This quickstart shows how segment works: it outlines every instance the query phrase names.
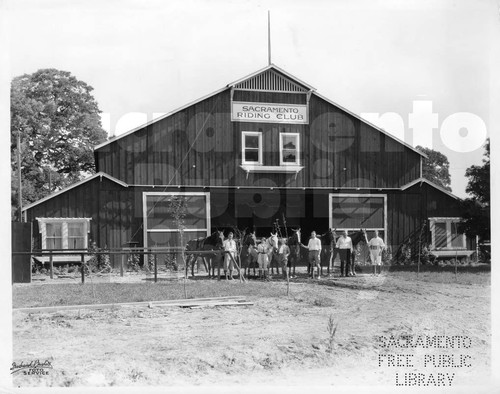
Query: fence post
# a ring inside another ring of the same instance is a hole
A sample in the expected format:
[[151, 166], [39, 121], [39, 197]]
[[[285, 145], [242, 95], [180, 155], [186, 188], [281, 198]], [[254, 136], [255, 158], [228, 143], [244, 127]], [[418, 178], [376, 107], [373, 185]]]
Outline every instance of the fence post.
[[156, 284], [157, 280], [157, 276], [158, 274], [157, 265], [157, 255], [158, 254], [154, 253], [154, 280]]
[[126, 257], [126, 254], [124, 253], [121, 254], [120, 265], [120, 276], [123, 277], [124, 273], [124, 261]]
[[479, 263], [479, 237], [480, 236], [476, 235], [476, 264]]
[[418, 247], [418, 254], [417, 271], [417, 279], [419, 276], [420, 270], [421, 254], [420, 256], [421, 250], [421, 245], [419, 240]]
[[85, 283], [85, 266], [84, 268], [85, 263], [84, 259], [84, 255], [82, 252], [81, 257], [81, 269], [82, 283]]
[[50, 278], [51, 279], [53, 279], [53, 257], [52, 252], [50, 252], [49, 259]]
[[219, 282], [221, 280], [220, 275], [220, 270], [221, 260], [225, 257], [223, 253], [219, 251], [218, 253], [219, 255], [217, 259], [218, 264], [218, 268], [217, 273], [218, 271], [218, 278]]

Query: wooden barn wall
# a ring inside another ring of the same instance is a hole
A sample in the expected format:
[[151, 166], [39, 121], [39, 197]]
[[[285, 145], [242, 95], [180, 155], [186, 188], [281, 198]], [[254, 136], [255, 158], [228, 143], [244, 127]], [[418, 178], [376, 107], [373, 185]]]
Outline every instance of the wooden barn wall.
[[[229, 89], [107, 145], [96, 152], [98, 170], [103, 171], [131, 185], [165, 185], [252, 186], [267, 185], [279, 187], [357, 187], [386, 188], [399, 187], [419, 177], [420, 173], [420, 156], [377, 130], [313, 94], [310, 100], [309, 125], [248, 122], [230, 122], [230, 93]], [[241, 146], [241, 131], [259, 131], [263, 133], [264, 165], [279, 165], [279, 132], [298, 132], [301, 136], [301, 163], [306, 167], [297, 174], [250, 173], [249, 177], [240, 166], [242, 157]], [[306, 98], [305, 94], [234, 91], [234, 100], [251, 100], [257, 102], [295, 102], [303, 104]]]
[[[283, 231], [283, 219], [286, 219], [288, 229], [301, 227], [305, 238], [314, 230], [320, 233], [326, 232], [329, 226], [329, 195], [333, 190], [319, 190], [252, 188], [254, 189], [175, 187], [162, 188], [140, 187], [131, 187], [125, 188], [104, 178], [98, 178], [81, 185], [27, 210], [27, 221], [35, 222], [34, 235], [39, 238], [35, 217], [91, 217], [90, 239], [95, 240], [100, 247], [119, 248], [133, 241], [139, 246], [143, 246], [143, 192], [170, 192], [174, 191], [185, 192], [199, 191], [210, 192], [211, 227], [228, 231], [232, 228], [257, 230], [257, 236], [268, 236], [273, 227], [273, 223], [278, 220]], [[386, 240], [395, 255], [403, 243], [410, 239], [414, 242], [418, 237], [423, 223], [428, 223], [427, 218], [435, 216], [461, 216], [457, 200], [423, 183], [404, 191], [393, 190], [389, 191], [359, 191], [355, 189], [335, 191], [335, 193], [367, 194], [387, 194], [387, 229]], [[428, 238], [429, 232], [427, 226], [425, 233]], [[115, 260], [112, 265], [117, 266]]]
[[[388, 216], [389, 230], [389, 242], [391, 245], [394, 253], [396, 253], [403, 243], [410, 241], [415, 248], [423, 226], [425, 226], [422, 233], [422, 241], [430, 243], [431, 237], [428, 218], [433, 217], [461, 217], [460, 205], [458, 200], [448, 195], [425, 183], [421, 185], [416, 185], [404, 191], [395, 191], [388, 194]], [[473, 244], [468, 240], [468, 248]]]
[[310, 101], [309, 134], [305, 136], [309, 143], [304, 153], [309, 160], [309, 167], [307, 171], [311, 186], [362, 187], [384, 188], [389, 187], [399, 187], [419, 177], [420, 173], [420, 155], [351, 115], [313, 94]]
[[416, 239], [420, 234], [421, 227], [427, 218], [426, 212], [423, 205], [424, 200], [418, 190], [410, 192], [405, 192], [395, 191], [388, 193], [388, 198], [387, 202], [388, 208], [387, 212], [388, 218], [388, 226], [387, 243], [392, 246], [393, 253], [396, 253], [403, 243], [409, 240]]
[[234, 172], [234, 147], [235, 139], [232, 133], [230, 117], [230, 102], [229, 89], [200, 102], [159, 121], [102, 148], [96, 152], [99, 171], [103, 171], [131, 185], [169, 185], [173, 184], [198, 185], [206, 184], [208, 178], [213, 185], [224, 185]]
[[[95, 241], [99, 247], [118, 248], [125, 242], [129, 241], [133, 233], [138, 227], [138, 223], [142, 223], [142, 212], [136, 212], [134, 208], [136, 204], [134, 190], [123, 187], [105, 178], [97, 178], [67, 191], [51, 199], [41, 203], [27, 210], [27, 222], [36, 222], [36, 217], [59, 217], [76, 218], [80, 217], [91, 218], [90, 227], [89, 242]], [[40, 236], [36, 225], [34, 234], [36, 242], [40, 245]], [[139, 237], [142, 241], [142, 232]]]

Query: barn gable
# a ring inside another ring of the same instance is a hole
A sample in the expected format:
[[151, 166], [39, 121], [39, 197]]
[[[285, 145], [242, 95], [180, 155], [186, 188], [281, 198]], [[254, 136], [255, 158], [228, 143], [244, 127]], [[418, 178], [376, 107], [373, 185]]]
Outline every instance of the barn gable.
[[277, 187], [318, 187], [397, 188], [420, 177], [420, 161], [423, 154], [415, 149], [316, 93], [314, 88], [274, 65], [270, 65], [246, 77], [229, 84], [225, 88], [183, 107], [136, 130], [117, 137], [95, 148], [96, 164], [99, 171], [103, 171], [132, 185], [173, 185], [200, 186], [209, 180], [209, 186], [244, 187], [271, 180]]
[[272, 92], [297, 93], [306, 93], [315, 90], [313, 87], [305, 83], [283, 70], [274, 65], [270, 65], [261, 70], [232, 83], [228, 84], [229, 87], [239, 90], [265, 91]]

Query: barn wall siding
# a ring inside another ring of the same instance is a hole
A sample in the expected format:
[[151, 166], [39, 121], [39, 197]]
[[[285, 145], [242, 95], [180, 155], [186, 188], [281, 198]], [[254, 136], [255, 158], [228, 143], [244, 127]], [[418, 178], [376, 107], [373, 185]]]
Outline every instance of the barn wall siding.
[[[313, 94], [309, 104], [309, 124], [285, 124], [231, 121], [230, 93], [228, 89], [103, 147], [95, 151], [99, 169], [131, 185], [166, 185], [249, 186], [269, 184], [279, 187], [347, 187], [394, 188], [409, 183], [420, 176], [420, 157], [417, 153], [342, 110]], [[240, 166], [242, 160], [241, 143], [241, 131], [261, 131], [263, 136], [264, 165], [279, 165], [279, 132], [299, 132], [301, 149], [300, 159], [304, 169], [297, 174], [246, 173]], [[303, 105], [306, 94], [235, 91], [234, 99], [249, 100], [256, 102], [297, 102]]]
[[[119, 248], [125, 240], [122, 232], [129, 232], [141, 218], [133, 215], [133, 191], [117, 184], [105, 178], [98, 178], [71, 189], [51, 199], [34, 206], [26, 211], [28, 222], [36, 222], [36, 217], [66, 217], [70, 218], [81, 217], [91, 218], [89, 241], [95, 241], [100, 247]], [[38, 231], [35, 235], [40, 245]]]

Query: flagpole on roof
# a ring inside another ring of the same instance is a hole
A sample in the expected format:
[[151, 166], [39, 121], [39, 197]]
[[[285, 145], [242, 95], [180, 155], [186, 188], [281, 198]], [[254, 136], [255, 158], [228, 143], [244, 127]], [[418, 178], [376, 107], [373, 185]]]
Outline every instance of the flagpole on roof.
[[270, 10], [268, 10], [268, 65], [271, 65], [271, 38], [270, 21]]

